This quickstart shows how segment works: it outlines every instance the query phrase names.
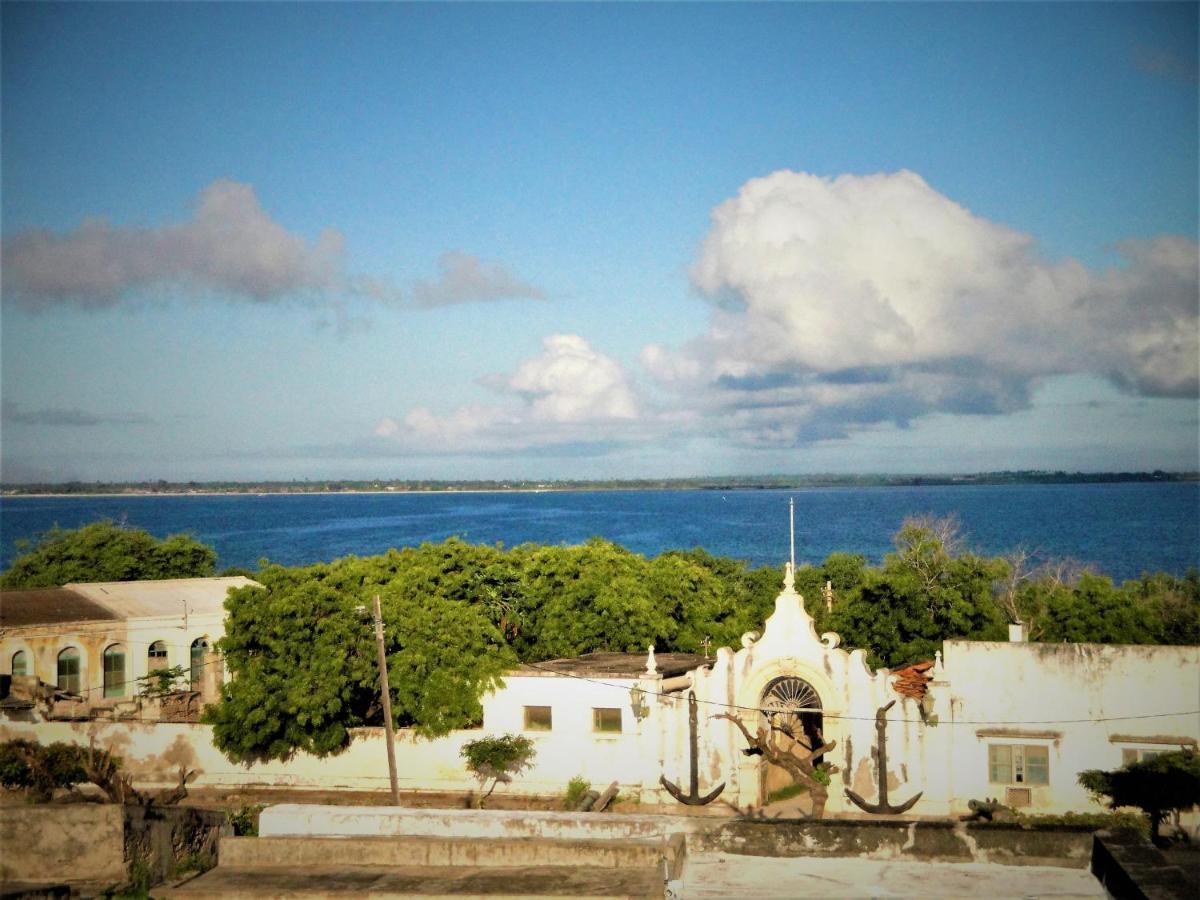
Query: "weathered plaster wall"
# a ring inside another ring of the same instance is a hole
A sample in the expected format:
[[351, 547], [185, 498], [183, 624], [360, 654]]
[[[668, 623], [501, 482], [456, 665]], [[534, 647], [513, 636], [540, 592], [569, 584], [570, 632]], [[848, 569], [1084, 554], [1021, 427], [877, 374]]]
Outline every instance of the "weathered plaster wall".
[[4, 807], [0, 820], [0, 881], [59, 882], [63, 881], [117, 883], [124, 881], [124, 808], [112, 805], [72, 804], [60, 806], [42, 806]]
[[1112, 769], [1122, 765], [1122, 748], [1169, 750], [1200, 739], [1200, 647], [1188, 647], [947, 641], [944, 650], [944, 667], [931, 689], [938, 700], [939, 730], [950, 743], [950, 764], [947, 768], [951, 794], [960, 800], [1004, 795], [1005, 786], [988, 782], [988, 744], [1044, 745], [1049, 750], [1050, 784], [1045, 786], [1031, 786], [1035, 810], [1052, 812], [1097, 809], [1077, 780], [1077, 772], [1091, 768]]

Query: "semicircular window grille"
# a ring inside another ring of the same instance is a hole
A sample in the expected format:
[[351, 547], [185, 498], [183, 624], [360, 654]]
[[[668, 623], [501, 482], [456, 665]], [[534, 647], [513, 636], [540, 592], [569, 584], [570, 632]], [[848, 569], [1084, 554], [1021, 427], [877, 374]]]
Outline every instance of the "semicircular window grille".
[[818, 711], [822, 709], [820, 698], [814, 688], [805, 680], [792, 676], [783, 676], [772, 680], [764, 691], [762, 708], [769, 713], [792, 713]]

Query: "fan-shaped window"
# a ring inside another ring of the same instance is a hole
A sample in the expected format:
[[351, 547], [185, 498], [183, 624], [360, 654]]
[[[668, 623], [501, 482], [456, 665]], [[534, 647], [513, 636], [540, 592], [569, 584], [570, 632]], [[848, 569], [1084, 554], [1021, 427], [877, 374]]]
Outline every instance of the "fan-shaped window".
[[13, 654], [11, 662], [11, 674], [14, 676], [24, 676], [29, 674], [28, 656], [25, 651], [21, 650]]
[[[820, 698], [815, 689], [803, 679], [793, 676], [781, 676], [769, 682], [762, 696], [761, 709], [776, 736], [800, 743], [804, 747], [811, 750], [819, 747], [824, 743], [822, 706]], [[813, 763], [820, 763], [823, 757], [819, 756], [813, 758]]]
[[209, 648], [208, 640], [203, 637], [197, 639], [192, 643], [190, 651], [190, 665], [189, 680], [191, 690], [199, 690], [204, 662], [204, 658]]
[[80, 675], [81, 668], [79, 651], [73, 647], [68, 647], [58, 654], [57, 662], [56, 685], [62, 691], [75, 694], [80, 693], [81, 682]]
[[149, 645], [147, 656], [148, 658], [148, 671], [152, 672], [156, 670], [168, 668], [168, 651], [165, 642], [161, 641], [155, 641]]
[[123, 645], [116, 644], [108, 647], [103, 653], [103, 697], [119, 697], [125, 695], [125, 649]]

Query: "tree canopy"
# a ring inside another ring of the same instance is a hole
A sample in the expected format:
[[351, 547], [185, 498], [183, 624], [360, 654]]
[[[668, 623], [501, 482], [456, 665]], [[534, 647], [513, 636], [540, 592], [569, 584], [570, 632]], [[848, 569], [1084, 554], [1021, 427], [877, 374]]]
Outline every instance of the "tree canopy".
[[1094, 794], [1107, 799], [1110, 808], [1130, 806], [1143, 810], [1150, 820], [1152, 840], [1159, 842], [1159, 827], [1169, 812], [1189, 809], [1200, 804], [1200, 754], [1190, 748], [1160, 754], [1144, 760], [1132, 762], [1115, 771], [1085, 770], [1078, 775], [1079, 783]]
[[0, 577], [0, 587], [7, 589], [54, 587], [76, 582], [106, 582], [213, 576], [218, 556], [212, 548], [185, 534], [175, 534], [160, 541], [144, 530], [129, 528], [104, 519], [75, 529], [54, 528], [42, 534], [30, 546], [18, 548], [25, 550]]
[[[218, 644], [233, 680], [223, 686], [220, 702], [205, 708], [204, 719], [214, 726], [214, 742], [231, 759], [241, 761], [287, 757], [300, 750], [322, 757], [347, 747], [351, 728], [383, 723], [374, 629], [356, 607], [368, 608], [374, 594], [381, 597], [394, 723], [430, 737], [480, 721], [480, 697], [518, 660], [483, 606], [452, 597], [466, 580], [441, 561], [436, 548], [429, 546], [366, 558], [347, 557], [333, 563], [299, 568], [269, 566], [255, 576], [262, 587], [245, 587], [230, 592], [225, 636]], [[429, 588], [440, 568], [446, 593]], [[413, 567], [416, 555], [434, 566]]]

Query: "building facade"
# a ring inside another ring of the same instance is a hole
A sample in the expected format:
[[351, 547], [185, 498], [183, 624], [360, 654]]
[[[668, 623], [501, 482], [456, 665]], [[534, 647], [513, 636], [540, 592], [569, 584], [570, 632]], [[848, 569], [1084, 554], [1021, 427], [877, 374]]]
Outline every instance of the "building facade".
[[[395, 744], [402, 789], [461, 791], [476, 787], [461, 764], [462, 744], [485, 734], [521, 733], [532, 739], [537, 755], [534, 767], [502, 791], [557, 795], [578, 775], [599, 786], [615, 781], [624, 795], [671, 806], [683, 801], [719, 811], [805, 812], [806, 796], [782, 799], [792, 778], [751, 748], [733, 716], [750, 732], [780, 724], [793, 736], [771, 733], [778, 746], [825, 747], [819, 759], [830, 776], [825, 815], [960, 815], [972, 800], [992, 799], [1032, 812], [1098, 811], [1076, 777], [1085, 768], [1111, 769], [1151, 754], [1197, 745], [1200, 734], [1200, 647], [1127, 646], [1031, 643], [946, 641], [936, 658], [899, 672], [869, 669], [864, 650], [842, 648], [836, 633], [817, 634], [789, 570], [773, 611], [760, 633], [744, 634], [739, 649], [721, 648], [710, 658], [687, 654], [600, 654], [523, 666], [504, 677], [504, 686], [483, 698], [483, 726], [430, 741], [402, 731]], [[166, 644], [168, 664], [190, 661], [197, 640], [213, 642], [222, 634], [221, 603], [228, 588], [250, 584], [246, 579], [204, 579], [206, 586], [162, 582], [67, 588], [98, 607], [125, 613], [13, 627], [6, 611], [0, 649], [8, 673], [24, 657], [42, 681], [76, 677], [98, 706], [123, 703], [123, 696], [104, 697], [118, 679], [102, 664], [112, 646], [124, 647], [124, 684], [157, 666], [156, 643]], [[197, 786], [267, 785], [317, 789], [383, 789], [388, 784], [383, 729], [358, 729], [347, 752], [321, 760], [298, 754], [289, 761], [233, 766], [213, 746], [209, 726], [182, 722], [135, 726], [121, 721], [66, 721], [70, 716], [4, 715], [0, 702], [0, 737], [109, 742], [120, 749], [129, 769], [151, 783], [181, 763], [200, 770]], [[79, 673], [61, 669], [63, 653], [78, 651]]]

